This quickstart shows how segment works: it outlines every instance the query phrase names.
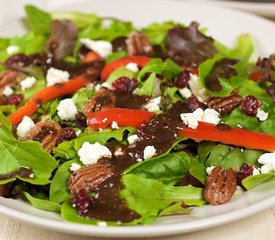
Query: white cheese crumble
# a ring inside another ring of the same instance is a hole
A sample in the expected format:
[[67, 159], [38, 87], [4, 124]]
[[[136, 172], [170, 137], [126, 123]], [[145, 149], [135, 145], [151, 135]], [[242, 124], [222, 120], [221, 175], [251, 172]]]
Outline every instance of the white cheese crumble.
[[8, 47], [7, 46], [6, 50], [9, 55], [16, 53], [20, 50], [19, 46], [13, 45]]
[[198, 127], [198, 121], [201, 121], [210, 123], [214, 124], [218, 124], [220, 120], [219, 115], [219, 113], [213, 109], [208, 108], [203, 111], [200, 107], [193, 112], [191, 113], [182, 113], [180, 116], [185, 125], [186, 125], [190, 128], [195, 129]]
[[198, 75], [194, 74], [190, 74], [190, 79], [188, 83], [191, 90], [193, 94], [197, 97], [199, 101], [204, 102], [208, 97], [207, 91], [206, 91], [204, 87], [200, 84]]
[[211, 166], [206, 168], [206, 172], [209, 176], [210, 175], [215, 167], [216, 166]]
[[275, 152], [270, 152], [272, 153], [265, 153], [260, 156], [258, 160], [259, 163], [262, 164], [263, 164], [260, 169], [260, 172], [263, 173], [269, 173], [273, 171], [275, 171]]
[[260, 121], [265, 121], [268, 117], [268, 113], [260, 109], [258, 109], [256, 116]]
[[111, 158], [112, 156], [112, 154], [110, 150], [105, 146], [104, 146], [97, 142], [93, 144], [91, 144], [88, 142], [84, 142], [81, 148], [79, 149], [78, 154], [80, 158], [80, 160], [84, 165], [93, 164], [97, 163], [97, 162], [100, 158], [105, 157]]
[[26, 78], [20, 82], [21, 88], [21, 90], [29, 89], [30, 88], [35, 84], [36, 80], [36, 78], [34, 77], [28, 77]]
[[261, 174], [260, 173], [259, 169], [258, 169], [253, 166], [253, 176], [257, 175]]
[[115, 150], [114, 155], [116, 156], [120, 156], [124, 155], [124, 153], [121, 147], [119, 147]]
[[139, 70], [138, 65], [135, 63], [129, 62], [131, 63], [128, 63], [125, 67], [126, 69], [135, 73], [137, 73]]
[[112, 44], [110, 42], [106, 41], [104, 41], [100, 40], [96, 41], [86, 38], [82, 38], [81, 40], [80, 38], [80, 43], [82, 44], [89, 49], [92, 50], [98, 54], [102, 57], [105, 58], [111, 54], [112, 54]]
[[35, 125], [31, 118], [27, 116], [24, 116], [22, 120], [19, 124], [17, 128], [17, 135], [19, 138], [23, 138], [27, 135], [28, 131], [30, 131]]
[[112, 90], [113, 90], [112, 84], [108, 82], [104, 82], [103, 84], [97, 84], [95, 87], [96, 92], [97, 92], [102, 88], [106, 88]]
[[143, 156], [145, 160], [150, 158], [154, 156], [156, 152], [156, 150], [154, 146], [146, 146], [143, 153]]
[[82, 167], [80, 165], [76, 163], [72, 163], [70, 167], [70, 171], [74, 172], [80, 169]]
[[75, 120], [75, 116], [77, 113], [77, 108], [75, 104], [72, 99], [68, 98], [67, 99], [61, 100], [57, 108], [57, 114], [61, 119], [62, 120]]
[[118, 123], [115, 121], [113, 121], [111, 125], [111, 128], [114, 129], [119, 129]]
[[186, 99], [192, 96], [192, 93], [189, 88], [186, 87], [184, 88], [179, 89], [179, 93], [180, 93], [182, 97], [186, 98]]
[[106, 227], [107, 226], [107, 222], [103, 221], [99, 221], [101, 222], [97, 222], [97, 225], [101, 227]]
[[12, 93], [13, 95], [13, 89], [11, 87], [7, 86], [6, 86], [3, 91], [4, 92], [2, 92], [5, 97], [6, 95], [6, 97], [11, 95]]
[[160, 107], [161, 97], [156, 97], [158, 98], [154, 98], [149, 101], [145, 106], [144, 104], [144, 108], [150, 112], [154, 112], [160, 110], [159, 105]]
[[46, 76], [47, 86], [52, 86], [59, 83], [63, 83], [68, 81], [70, 76], [69, 72], [61, 70], [51, 67], [47, 72]]
[[138, 140], [139, 138], [137, 134], [134, 134], [130, 136], [127, 138], [127, 140], [129, 144], [130, 145], [135, 144]]

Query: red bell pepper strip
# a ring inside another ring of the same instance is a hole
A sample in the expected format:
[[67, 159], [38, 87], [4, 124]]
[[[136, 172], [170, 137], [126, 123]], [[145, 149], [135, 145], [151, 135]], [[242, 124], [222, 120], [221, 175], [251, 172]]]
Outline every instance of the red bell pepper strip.
[[140, 127], [143, 122], [150, 119], [151, 117], [155, 115], [155, 113], [142, 110], [127, 109], [119, 108], [108, 108], [110, 109], [105, 109], [100, 111], [94, 112], [89, 113], [87, 117], [87, 125], [91, 127], [92, 129], [96, 130], [103, 129], [111, 125], [113, 121], [117, 122], [118, 126], [122, 127], [125, 126]]
[[[197, 129], [192, 129], [187, 127], [183, 125], [182, 129], [178, 131], [178, 135], [194, 139], [201, 140], [205, 140], [221, 142], [227, 144], [243, 147], [250, 149], [256, 149], [268, 151], [275, 151], [275, 137], [261, 133], [243, 129], [239, 128], [229, 128], [226, 130], [219, 130], [216, 125], [208, 123], [203, 122], [199, 122]], [[104, 129], [110, 125], [114, 121], [118, 123], [118, 126], [125, 126], [140, 127], [143, 122], [150, 120], [155, 113], [145, 111], [141, 110], [125, 109], [115, 108], [108, 109], [96, 112], [90, 113], [87, 118], [87, 123], [92, 129], [97, 130], [100, 128]]]
[[111, 62], [105, 65], [101, 72], [101, 79], [102, 81], [106, 81], [109, 75], [116, 69], [120, 67], [126, 66], [129, 63], [135, 63], [139, 66], [137, 67], [142, 67], [148, 63], [151, 59], [151, 58], [144, 56], [130, 56], [132, 57], [127, 57], [121, 58], [117, 60]]
[[85, 78], [83, 75], [81, 75], [77, 77], [68, 81], [68, 82], [63, 83], [52, 86], [46, 87], [39, 91], [34, 95], [21, 107], [15, 112], [8, 116], [8, 118], [13, 125], [18, 123], [22, 120], [24, 116], [30, 116], [37, 111], [37, 110], [41, 104], [49, 100], [69, 94], [70, 94], [81, 88], [85, 86], [86, 83]]
[[89, 51], [81, 60], [82, 63], [88, 63], [93, 62], [100, 58], [101, 58], [100, 55], [95, 52], [91, 51]]
[[185, 66], [180, 67], [184, 70], [188, 71], [193, 74], [198, 75], [198, 70], [196, 68]]

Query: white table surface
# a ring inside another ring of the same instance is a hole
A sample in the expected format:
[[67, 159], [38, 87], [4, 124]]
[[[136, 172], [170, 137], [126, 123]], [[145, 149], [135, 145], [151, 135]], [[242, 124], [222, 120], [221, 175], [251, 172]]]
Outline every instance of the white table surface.
[[[214, 240], [218, 239], [227, 240], [231, 239], [238, 240], [275, 240], [275, 206], [262, 212], [239, 221], [217, 227], [210, 229], [187, 234], [166, 237], [150, 238], [150, 239], [167, 240], [178, 240], [182, 239], [195, 240]], [[105, 238], [100, 238], [80, 236], [56, 232], [38, 228], [18, 221], [6, 216], [0, 214], [0, 240], [87, 240], [97, 240]], [[0, 23], [4, 15], [1, 15], [1, 11], [4, 7], [4, 1], [8, 1], [13, 4], [22, 3], [26, 0], [0, 0]], [[61, 4], [64, 2], [70, 2], [78, 0], [48, 0], [51, 4], [56, 6]], [[14, 11], [13, 16], [20, 13]], [[147, 238], [143, 238], [140, 240], [150, 240]], [[7, 17], [12, 17], [12, 15], [8, 15]], [[33, 1], [37, 3], [38, 0]], [[275, 17], [273, 20], [275, 23]], [[134, 240], [134, 238], [130, 239]]]

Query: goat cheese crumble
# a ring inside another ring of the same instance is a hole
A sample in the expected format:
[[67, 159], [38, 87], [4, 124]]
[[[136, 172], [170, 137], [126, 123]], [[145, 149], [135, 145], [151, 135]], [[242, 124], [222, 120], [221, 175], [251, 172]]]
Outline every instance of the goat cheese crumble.
[[110, 42], [101, 40], [96, 41], [86, 38], [82, 38], [81, 40], [80, 38], [80, 43], [84, 45], [84, 46], [100, 55], [101, 57], [105, 58], [112, 54], [112, 44]]
[[199, 101], [203, 102], [208, 98], [208, 94], [205, 88], [203, 87], [199, 81], [199, 79], [198, 75], [194, 74], [190, 74], [190, 79], [188, 83], [192, 93], [197, 97]]
[[11, 87], [7, 86], [6, 86], [3, 91], [3, 93], [2, 91], [3, 95], [7, 97], [11, 95], [12, 93], [13, 95], [13, 89]]
[[24, 118], [22, 120], [19, 124], [17, 128], [17, 132], [16, 132], [18, 137], [20, 138], [24, 138], [27, 134], [35, 125], [35, 124], [31, 118], [27, 116], [24, 116]]
[[154, 146], [146, 146], [143, 153], [143, 156], [145, 160], [150, 158], [154, 156], [156, 152], [156, 150]]
[[263, 164], [260, 169], [260, 172], [263, 173], [269, 173], [275, 171], [275, 152], [270, 152], [272, 153], [265, 153], [260, 156], [258, 160], [259, 163], [262, 164]]
[[70, 76], [69, 72], [61, 70], [51, 67], [47, 72], [46, 76], [47, 86], [52, 86], [59, 83], [63, 83], [68, 81]]
[[159, 105], [160, 107], [161, 97], [156, 97], [158, 98], [154, 98], [149, 101], [145, 106], [144, 104], [144, 108], [150, 112], [154, 112], [160, 110]]
[[138, 140], [139, 138], [137, 134], [134, 134], [130, 136], [127, 138], [127, 140], [129, 144], [130, 145], [135, 144]]
[[133, 62], [129, 63], [125, 66], [126, 69], [135, 73], [137, 73], [139, 70], [138, 65], [135, 63], [131, 63]]
[[14, 54], [18, 52], [19, 52], [20, 49], [19, 46], [13, 45], [9, 46], [6, 48], [7, 53], [10, 55]]
[[75, 104], [72, 99], [68, 98], [67, 99], [61, 100], [57, 108], [57, 114], [61, 119], [62, 120], [68, 121], [69, 120], [75, 120], [75, 116], [77, 113], [77, 108]]
[[179, 93], [180, 93], [182, 97], [186, 98], [186, 99], [192, 96], [192, 93], [190, 89], [186, 87], [184, 88], [179, 89]]
[[265, 121], [268, 117], [268, 113], [260, 109], [258, 109], [256, 116], [260, 121]]
[[105, 157], [111, 158], [112, 156], [112, 154], [110, 150], [105, 146], [97, 142], [93, 144], [91, 144], [88, 142], [84, 142], [81, 148], [79, 149], [78, 154], [80, 158], [80, 160], [84, 165], [95, 164], [100, 158]]
[[76, 163], [72, 163], [70, 167], [70, 171], [74, 172], [80, 169], [82, 167], [80, 165]]
[[190, 128], [195, 129], [197, 128], [199, 123], [197, 122], [201, 121], [210, 123], [214, 124], [218, 124], [220, 120], [219, 115], [219, 113], [213, 109], [208, 108], [204, 110], [203, 111], [200, 107], [193, 112], [191, 113], [182, 113], [180, 116], [185, 125], [186, 125]]
[[21, 88], [21, 90], [29, 89], [30, 88], [35, 84], [36, 80], [36, 78], [34, 77], [28, 77], [26, 78], [20, 82]]

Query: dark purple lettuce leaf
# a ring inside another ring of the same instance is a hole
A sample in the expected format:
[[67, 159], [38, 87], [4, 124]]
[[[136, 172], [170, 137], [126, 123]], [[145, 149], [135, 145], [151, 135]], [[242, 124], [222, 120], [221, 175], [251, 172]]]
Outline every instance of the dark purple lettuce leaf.
[[215, 63], [215, 64], [212, 70], [205, 80], [205, 84], [208, 89], [212, 91], [219, 91], [223, 88], [222, 87], [218, 79], [220, 78], [224, 78], [228, 79], [233, 76], [237, 75], [237, 72], [234, 67], [235, 64], [238, 63], [238, 60], [232, 59], [224, 59]]
[[268, 81], [275, 82], [275, 78], [274, 75], [272, 75], [275, 70], [275, 55], [271, 55], [267, 58], [259, 58], [257, 61], [256, 66], [262, 70], [263, 70], [263, 76], [261, 80], [264, 81]]
[[166, 47], [169, 55], [174, 61], [180, 65], [185, 66], [196, 67], [205, 60], [209, 58], [213, 57], [216, 52], [216, 48], [214, 46], [214, 40], [210, 37], [208, 37], [200, 32], [199, 33], [198, 27], [198, 23], [192, 22], [189, 27], [183, 28], [178, 26], [169, 30], [166, 41]]
[[75, 47], [77, 36], [78, 38], [78, 32], [76, 27], [75, 24], [69, 21], [65, 20], [53, 20], [51, 26], [51, 35], [46, 44], [46, 48], [48, 51], [53, 57], [57, 61], [62, 59], [66, 56], [72, 53]]

